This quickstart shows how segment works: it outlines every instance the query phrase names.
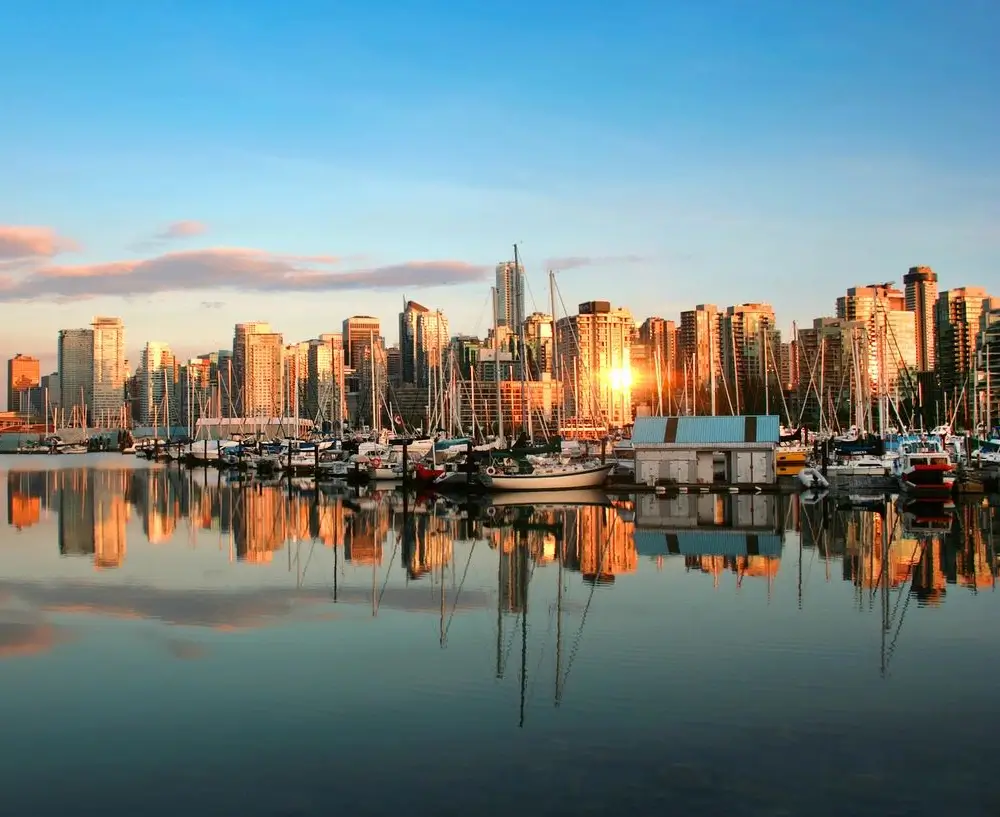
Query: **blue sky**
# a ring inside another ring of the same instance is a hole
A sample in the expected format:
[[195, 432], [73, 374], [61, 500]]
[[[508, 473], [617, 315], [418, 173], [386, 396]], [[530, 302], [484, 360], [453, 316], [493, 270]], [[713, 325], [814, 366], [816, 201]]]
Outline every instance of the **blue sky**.
[[86, 325], [95, 313], [123, 316], [132, 354], [147, 340], [166, 340], [184, 354], [229, 346], [235, 321], [268, 320], [291, 341], [337, 329], [350, 313], [379, 314], [392, 343], [403, 294], [448, 313], [454, 331], [486, 332], [491, 267], [520, 242], [536, 306], [547, 308], [546, 266], [563, 258], [588, 259], [558, 277], [566, 305], [601, 296], [646, 315], [672, 316], [698, 302], [771, 301], [784, 327], [828, 313], [847, 286], [901, 278], [908, 266], [927, 263], [939, 271], [942, 287], [979, 284], [1000, 292], [1000, 78], [994, 46], [1000, 33], [1000, 6], [990, 0], [882, 2], [575, 2], [299, 2], [283, 4], [214, 0], [135, 3], [38, 0], [0, 11], [0, 226], [0, 331], [0, 353], [33, 352], [52, 362], [58, 328]]

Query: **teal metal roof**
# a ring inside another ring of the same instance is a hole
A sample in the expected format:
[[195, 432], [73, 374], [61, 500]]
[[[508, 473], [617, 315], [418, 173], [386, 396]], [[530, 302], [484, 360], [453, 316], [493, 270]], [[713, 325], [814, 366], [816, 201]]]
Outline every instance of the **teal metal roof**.
[[675, 533], [637, 529], [633, 535], [637, 553], [643, 556], [651, 557], [671, 555], [696, 556], [708, 555], [723, 556], [761, 555], [771, 557], [780, 557], [782, 553], [781, 537], [777, 534], [764, 532], [756, 534], [730, 530], [717, 530], [679, 531]]
[[761, 416], [714, 416], [652, 417], [636, 418], [633, 428], [632, 439], [633, 445], [657, 445], [667, 443], [677, 445], [727, 444], [757, 442], [778, 444], [780, 435], [779, 418], [775, 415]]

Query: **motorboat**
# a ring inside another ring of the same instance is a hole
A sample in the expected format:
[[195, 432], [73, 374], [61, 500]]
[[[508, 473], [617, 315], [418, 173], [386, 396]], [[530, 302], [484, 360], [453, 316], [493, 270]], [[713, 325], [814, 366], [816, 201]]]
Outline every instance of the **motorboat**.
[[895, 464], [894, 472], [904, 490], [923, 493], [948, 494], [953, 490], [955, 479], [955, 466], [939, 441], [931, 439], [903, 444]]

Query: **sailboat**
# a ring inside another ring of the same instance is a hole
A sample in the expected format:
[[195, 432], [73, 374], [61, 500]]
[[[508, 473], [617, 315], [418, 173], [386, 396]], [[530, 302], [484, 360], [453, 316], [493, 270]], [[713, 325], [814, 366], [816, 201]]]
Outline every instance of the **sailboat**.
[[528, 472], [509, 473], [492, 465], [486, 468], [481, 478], [487, 490], [500, 492], [509, 491], [546, 491], [597, 488], [604, 485], [611, 471], [616, 467], [614, 463], [581, 464], [573, 463], [562, 464], [562, 462], [535, 466]]

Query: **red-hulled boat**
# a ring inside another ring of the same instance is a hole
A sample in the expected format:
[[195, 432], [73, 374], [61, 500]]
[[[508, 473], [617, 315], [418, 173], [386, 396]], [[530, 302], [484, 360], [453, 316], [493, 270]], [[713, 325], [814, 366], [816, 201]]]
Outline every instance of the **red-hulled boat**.
[[930, 443], [910, 444], [903, 445], [896, 467], [901, 485], [905, 490], [919, 493], [950, 494], [953, 490], [955, 479], [955, 467], [948, 455], [940, 447]]
[[414, 466], [413, 477], [417, 482], [431, 484], [446, 472], [444, 468], [431, 468], [419, 463]]

